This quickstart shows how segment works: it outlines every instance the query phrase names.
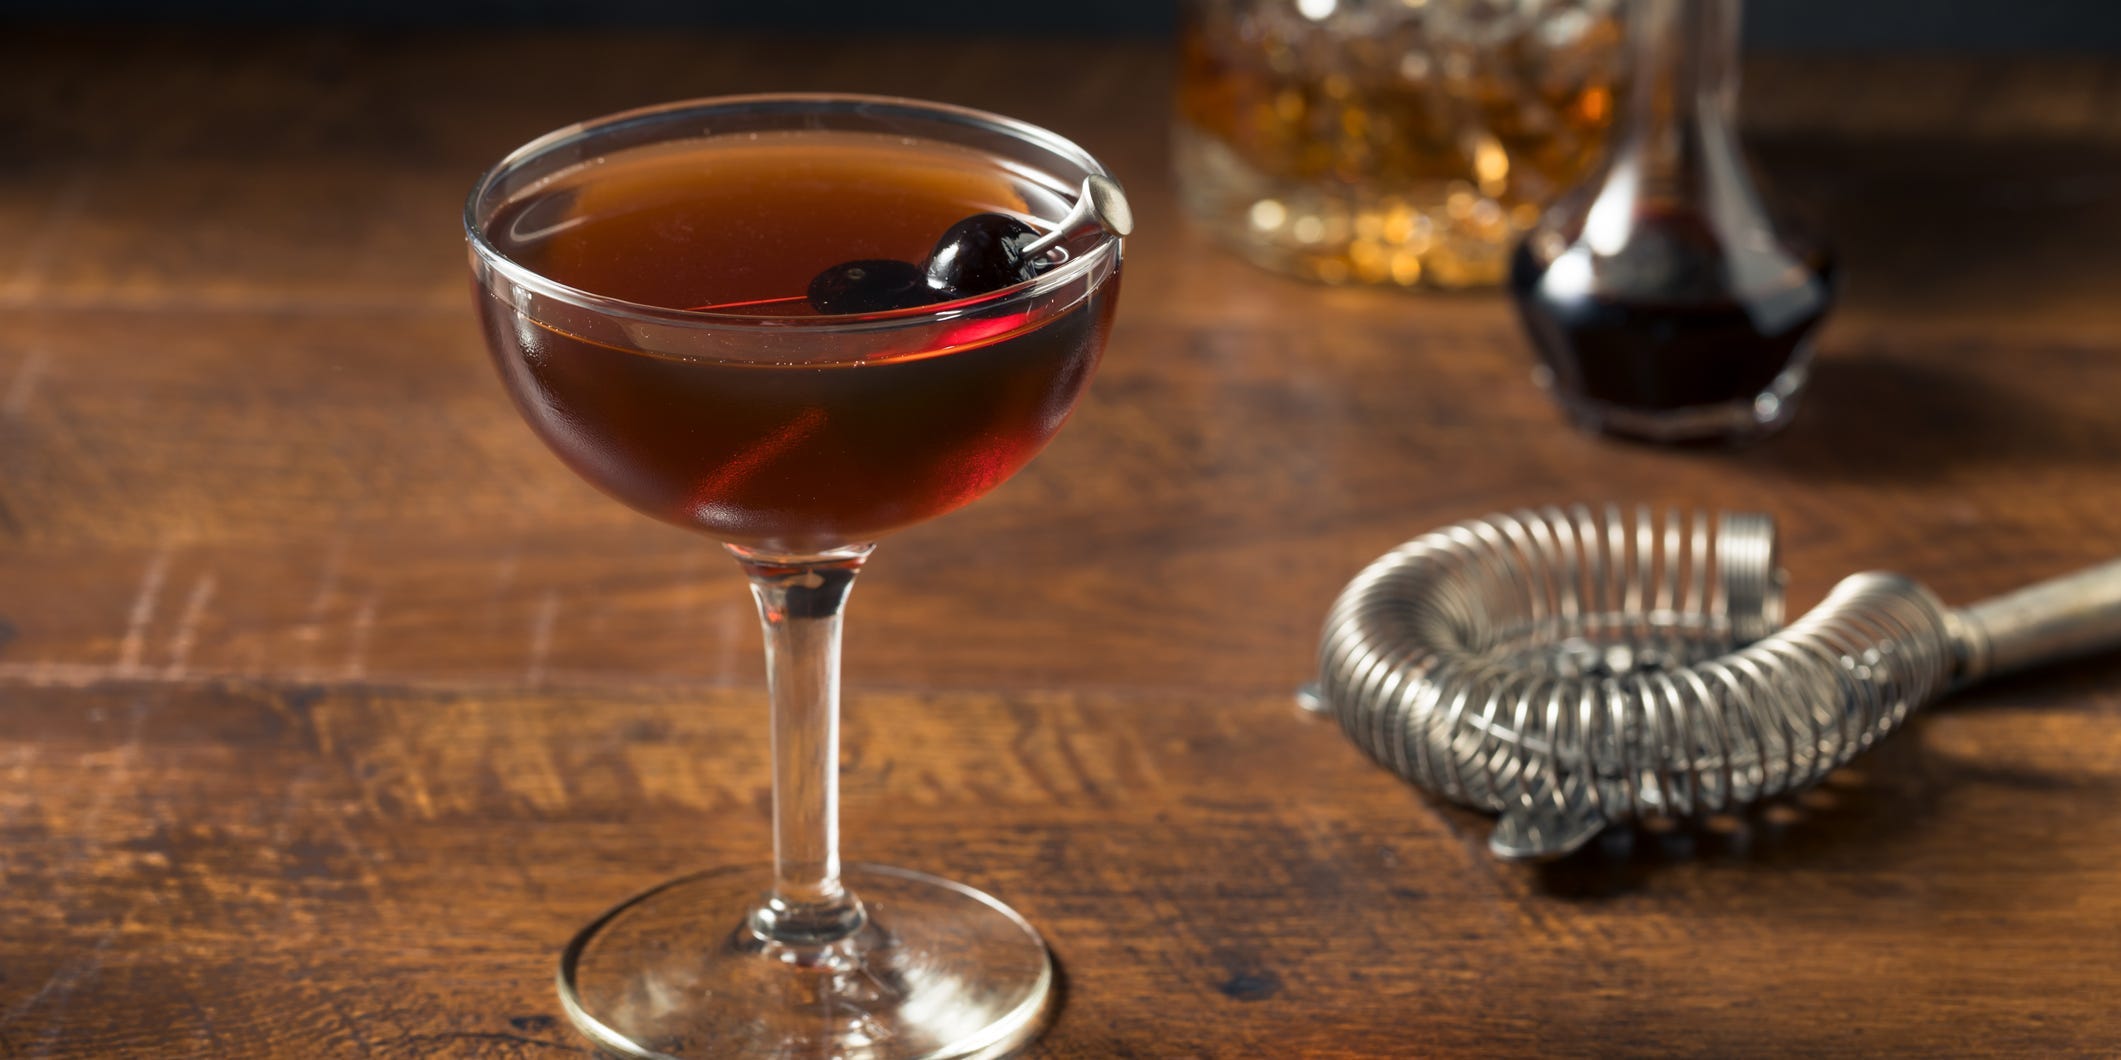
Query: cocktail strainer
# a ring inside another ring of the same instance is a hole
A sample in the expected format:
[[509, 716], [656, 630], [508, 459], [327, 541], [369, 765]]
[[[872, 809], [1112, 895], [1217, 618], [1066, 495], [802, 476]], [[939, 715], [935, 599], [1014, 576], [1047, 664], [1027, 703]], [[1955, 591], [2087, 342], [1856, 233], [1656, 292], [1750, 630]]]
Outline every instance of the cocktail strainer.
[[1926, 588], [1897, 574], [1861, 573], [1841, 581], [1817, 607], [1785, 628], [1774, 524], [1763, 514], [1634, 511], [1579, 507], [1493, 515], [1432, 531], [1382, 556], [1349, 584], [1330, 611], [1321, 644], [1319, 702], [1370, 757], [1423, 788], [1501, 816], [1488, 845], [1500, 858], [1527, 859], [1566, 855], [1610, 825], [1651, 816], [1686, 818], [1718, 813], [1810, 786], [1897, 728], [1911, 712], [1947, 690], [1987, 676], [2121, 644], [2121, 559], [1962, 609], [1948, 609]]

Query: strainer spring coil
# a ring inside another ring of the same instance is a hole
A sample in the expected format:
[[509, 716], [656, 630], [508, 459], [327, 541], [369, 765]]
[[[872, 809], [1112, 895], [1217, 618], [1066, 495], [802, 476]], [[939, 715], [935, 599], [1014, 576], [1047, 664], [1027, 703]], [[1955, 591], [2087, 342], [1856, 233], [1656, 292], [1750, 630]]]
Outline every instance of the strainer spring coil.
[[1994, 667], [2002, 638], [2013, 666], [2102, 647], [2121, 637], [2121, 563], [2113, 563], [1963, 612], [1948, 611], [1926, 588], [1896, 574], [1866, 573], [1844, 580], [1811, 612], [1784, 628], [1774, 525], [1757, 513], [1684, 514], [1578, 506], [1494, 515], [1449, 526], [1406, 543], [1364, 569], [1329, 612], [1321, 649], [1321, 703], [1371, 758], [1420, 786], [1463, 804], [1502, 814], [1489, 846], [1505, 858], [1547, 857], [1572, 851], [1607, 826], [1650, 816], [1695, 817], [1727, 811], [1810, 786], [1893, 731], [1919, 706]]

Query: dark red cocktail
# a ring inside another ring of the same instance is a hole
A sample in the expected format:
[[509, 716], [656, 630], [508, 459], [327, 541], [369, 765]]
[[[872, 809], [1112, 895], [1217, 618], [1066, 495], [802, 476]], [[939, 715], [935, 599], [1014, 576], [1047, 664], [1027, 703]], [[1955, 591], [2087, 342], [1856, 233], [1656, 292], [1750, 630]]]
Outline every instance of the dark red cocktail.
[[[961, 506], [1018, 471], [1060, 427], [1093, 373], [1117, 288], [1108, 281], [1068, 308], [981, 314], [909, 331], [899, 343], [867, 343], [854, 357], [812, 357], [790, 362], [669, 355], [574, 335], [542, 321], [525, 330], [511, 306], [491, 297], [482, 302], [489, 343], [530, 425], [578, 473], [639, 510], [727, 541], [787, 553], [861, 542]], [[572, 288], [673, 310], [712, 304], [770, 330], [770, 320], [818, 316], [797, 294], [835, 262], [874, 258], [918, 260], [956, 220], [981, 212], [1027, 213], [1036, 207], [990, 159], [951, 145], [848, 132], [796, 132], [668, 145], [614, 157], [549, 180], [505, 204], [489, 227], [495, 246], [510, 258]]]

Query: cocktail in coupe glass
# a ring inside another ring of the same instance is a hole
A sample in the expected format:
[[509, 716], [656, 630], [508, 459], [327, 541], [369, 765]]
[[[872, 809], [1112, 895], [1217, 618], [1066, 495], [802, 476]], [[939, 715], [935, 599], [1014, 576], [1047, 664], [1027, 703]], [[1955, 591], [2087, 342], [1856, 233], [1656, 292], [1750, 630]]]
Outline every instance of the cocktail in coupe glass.
[[[711, 99], [634, 111], [559, 130], [516, 150], [478, 182], [465, 213], [480, 313], [492, 354], [524, 418], [569, 467], [635, 509], [720, 540], [747, 572], [763, 620], [772, 715], [775, 850], [772, 868], [714, 870], [666, 883], [611, 910], [564, 950], [558, 984], [568, 1015], [601, 1046], [628, 1056], [996, 1056], [1036, 1035], [1051, 993], [1053, 969], [1040, 936], [1013, 911], [973, 888], [905, 869], [840, 864], [837, 851], [838, 666], [841, 604], [879, 537], [968, 503], [1022, 468], [1061, 426], [1092, 377], [1114, 309], [1126, 214], [1102, 166], [1073, 143], [1025, 123], [954, 107], [885, 98], [811, 95]], [[934, 272], [938, 238], [970, 215], [1010, 225], [1030, 262], [999, 286], [931, 284], [833, 302], [834, 285], [876, 288], [895, 261]], [[1080, 224], [1093, 186], [1113, 197], [1118, 223]]]

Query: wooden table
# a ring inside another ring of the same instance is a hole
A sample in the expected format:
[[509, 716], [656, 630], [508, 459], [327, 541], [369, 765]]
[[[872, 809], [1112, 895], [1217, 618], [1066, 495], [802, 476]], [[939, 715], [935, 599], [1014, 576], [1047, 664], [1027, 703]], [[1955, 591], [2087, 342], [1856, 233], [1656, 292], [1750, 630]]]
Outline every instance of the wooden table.
[[562, 122], [668, 97], [799, 87], [908, 93], [996, 108], [1072, 134], [1122, 173], [1142, 218], [1117, 331], [1090, 401], [1045, 457], [983, 503], [886, 543], [851, 608], [845, 791], [849, 856], [919, 866], [990, 888], [1042, 926], [1065, 970], [1066, 1003], [1036, 1057], [1868, 1053], [2113, 1054], [2121, 1032], [2121, 662], [2087, 662], [1963, 694], [1813, 793], [1742, 820], [1644, 836], [1541, 869], [1496, 863], [1484, 850], [1486, 819], [1420, 796], [1293, 705], [1327, 602], [1369, 558], [1434, 525], [1509, 507], [1588, 498], [1767, 509], [1781, 518], [1797, 607], [1856, 569], [1897, 567], [1959, 603], [2121, 553], [2121, 67], [2079, 61], [1758, 63], [1748, 90], [1756, 143], [1785, 188], [1811, 197], [1843, 245], [1850, 283], [1800, 422], [1771, 445], [1732, 455], [1619, 446], [1572, 434], [1526, 381], [1527, 354], [1499, 298], [1318, 289], [1250, 271], [1180, 223], [1166, 172], [1167, 63], [1159, 43], [812, 42], [696, 35], [249, 35], [107, 30], [0, 34], [0, 1054], [28, 1056], [523, 1056], [587, 1052], [560, 1016], [549, 979], [559, 943], [607, 904], [686, 869], [760, 858], [768, 843], [759, 639], [737, 571], [710, 546], [609, 504], [544, 453], [505, 402], [471, 321], [456, 216], [473, 174], [509, 147]]

